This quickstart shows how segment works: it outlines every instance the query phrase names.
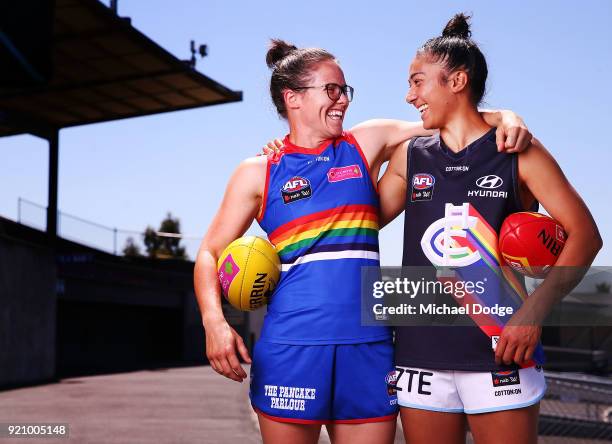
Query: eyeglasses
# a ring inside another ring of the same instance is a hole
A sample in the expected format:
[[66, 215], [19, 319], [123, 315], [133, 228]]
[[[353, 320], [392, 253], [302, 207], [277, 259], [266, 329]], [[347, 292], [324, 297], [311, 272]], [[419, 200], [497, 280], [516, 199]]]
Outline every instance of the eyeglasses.
[[325, 85], [315, 86], [306, 86], [294, 88], [292, 89], [297, 90], [316, 88], [324, 88], [329, 98], [334, 102], [340, 99], [341, 94], [345, 94], [349, 102], [351, 102], [353, 98], [354, 92], [354, 88], [348, 85], [340, 85], [333, 83], [329, 83]]

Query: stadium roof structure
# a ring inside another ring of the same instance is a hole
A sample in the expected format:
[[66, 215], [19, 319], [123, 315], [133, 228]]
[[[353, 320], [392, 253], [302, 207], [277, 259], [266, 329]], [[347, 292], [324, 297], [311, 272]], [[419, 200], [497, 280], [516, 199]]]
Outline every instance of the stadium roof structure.
[[119, 17], [109, 8], [97, 0], [56, 0], [53, 37], [53, 63], [55, 68], [52, 80], [45, 85], [26, 88], [0, 88], [0, 108], [4, 114], [0, 121], [0, 136], [23, 133], [32, 133], [80, 125], [238, 101], [242, 100], [242, 92], [229, 89], [197, 71], [162, 48], [132, 26], [129, 19]]
[[63, 128], [239, 101], [242, 101], [242, 91], [233, 91], [199, 72], [188, 62], [180, 60], [133, 27], [129, 18], [119, 17], [113, 10], [97, 0], [55, 0], [52, 55], [54, 69], [51, 79], [46, 83], [25, 87], [8, 87], [0, 84], [0, 137], [28, 133], [47, 139], [50, 143], [49, 182], [49, 201], [47, 231], [56, 236], [58, 131]]

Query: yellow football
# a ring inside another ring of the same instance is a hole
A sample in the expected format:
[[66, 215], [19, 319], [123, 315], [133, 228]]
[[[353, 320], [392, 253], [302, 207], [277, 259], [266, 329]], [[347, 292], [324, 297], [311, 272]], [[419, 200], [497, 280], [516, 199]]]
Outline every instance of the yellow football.
[[266, 304], [275, 288], [280, 276], [280, 260], [274, 246], [266, 240], [256, 236], [245, 236], [237, 239], [228, 245], [220, 256], [217, 263], [218, 275], [222, 291], [226, 299], [236, 308], [243, 311], [252, 311]]

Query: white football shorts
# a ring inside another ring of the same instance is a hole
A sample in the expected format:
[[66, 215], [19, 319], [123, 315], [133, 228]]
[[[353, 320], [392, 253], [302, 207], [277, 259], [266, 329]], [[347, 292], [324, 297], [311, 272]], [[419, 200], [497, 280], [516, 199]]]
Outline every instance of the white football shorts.
[[508, 371], [478, 372], [443, 370], [432, 370], [397, 366], [397, 383], [396, 387], [399, 406], [441, 412], [474, 414], [522, 408], [538, 403], [546, 392], [546, 383], [542, 368], [538, 366]]

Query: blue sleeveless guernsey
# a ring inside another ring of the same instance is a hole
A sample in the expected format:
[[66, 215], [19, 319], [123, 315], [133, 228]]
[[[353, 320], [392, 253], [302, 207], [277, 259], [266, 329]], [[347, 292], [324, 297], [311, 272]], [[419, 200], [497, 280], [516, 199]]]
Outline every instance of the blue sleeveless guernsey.
[[378, 228], [378, 194], [369, 172], [367, 161], [352, 134], [345, 132], [339, 139], [326, 141], [318, 149], [304, 149], [291, 144], [287, 136], [281, 152], [268, 157], [267, 173], [262, 212], [258, 221], [279, 254], [282, 266], [281, 277], [269, 304], [261, 335], [261, 341], [286, 344], [343, 344], [382, 341], [391, 338], [391, 330], [386, 327], [362, 326], [360, 300], [361, 266], [379, 266]]
[[[413, 139], [408, 148], [407, 190], [405, 216], [403, 266], [433, 266], [430, 279], [443, 281], [443, 270], [450, 270], [456, 281], [480, 281], [484, 291], [472, 291], [461, 297], [451, 294], [435, 294], [435, 304], [457, 307], [470, 305], [470, 313], [458, 315], [464, 322], [460, 325], [443, 325], [400, 327], [396, 329], [396, 365], [445, 370], [487, 371], [507, 369], [495, 364], [493, 347], [503, 327], [511, 316], [477, 313], [473, 305], [492, 307], [496, 304], [518, 309], [527, 295], [522, 278], [509, 271], [508, 267], [500, 268], [500, 255], [498, 249], [498, 232], [505, 217], [514, 212], [523, 211], [518, 185], [518, 158], [516, 154], [501, 154], [496, 151], [495, 128], [491, 130], [457, 154], [448, 149], [438, 135]], [[539, 364], [544, 359], [539, 347], [534, 358]]]

